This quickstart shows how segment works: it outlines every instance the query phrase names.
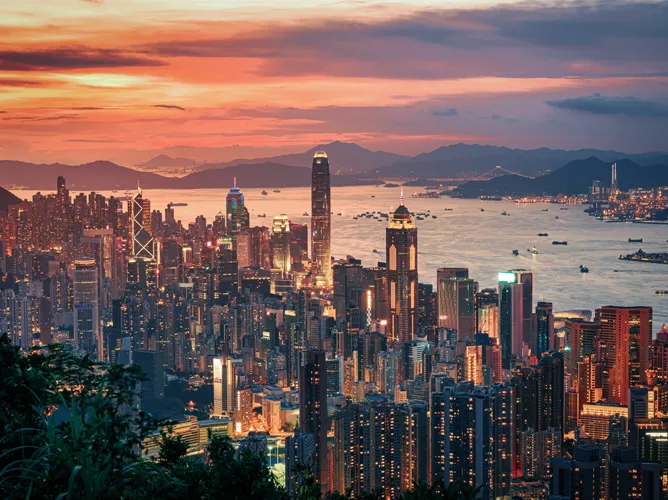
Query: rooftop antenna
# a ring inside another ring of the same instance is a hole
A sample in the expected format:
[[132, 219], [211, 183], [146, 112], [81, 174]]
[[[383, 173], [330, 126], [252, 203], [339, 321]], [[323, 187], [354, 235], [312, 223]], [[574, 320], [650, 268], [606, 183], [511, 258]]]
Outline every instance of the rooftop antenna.
[[403, 185], [401, 186], [400, 195], [400, 205], [403, 206], [404, 206], [404, 198]]
[[237, 188], [237, 179], [235, 175], [234, 178], [234, 188]]

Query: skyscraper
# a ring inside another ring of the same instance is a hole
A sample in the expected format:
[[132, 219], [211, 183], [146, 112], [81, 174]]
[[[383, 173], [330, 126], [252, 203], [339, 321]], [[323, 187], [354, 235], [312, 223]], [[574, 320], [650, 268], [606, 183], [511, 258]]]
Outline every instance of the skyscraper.
[[624, 405], [628, 405], [628, 389], [631, 385], [646, 381], [646, 371], [649, 367], [650, 358], [649, 345], [652, 334], [652, 307], [632, 307], [606, 306], [596, 310], [596, 320], [601, 322], [599, 350], [599, 358], [603, 363], [603, 379], [609, 382], [603, 386], [603, 396], [610, 401]]
[[536, 312], [534, 316], [533, 333], [531, 345], [532, 353], [539, 357], [543, 354], [554, 348], [553, 344], [554, 328], [554, 316], [552, 310], [552, 303], [548, 302], [538, 302], [536, 308]]
[[502, 356], [502, 368], [509, 371], [511, 367], [512, 354], [520, 354], [521, 346], [522, 308], [522, 285], [517, 283], [515, 273], [499, 273], [499, 334]]
[[270, 248], [271, 260], [272, 268], [280, 269], [284, 275], [290, 272], [291, 268], [291, 261], [290, 244], [291, 240], [290, 227], [290, 222], [285, 214], [282, 214], [274, 217], [271, 235], [269, 244]]
[[235, 408], [236, 373], [235, 375], [234, 359], [227, 357], [218, 357], [213, 359], [213, 378], [214, 402], [213, 415], [219, 417], [231, 414]]
[[233, 186], [227, 195], [226, 200], [227, 230], [229, 235], [235, 236], [236, 235], [243, 230], [249, 228], [249, 214], [247, 208], [245, 207], [244, 196], [237, 184], [235, 176]]
[[402, 189], [400, 205], [392, 215], [386, 230], [386, 245], [388, 284], [388, 306], [390, 315], [389, 332], [389, 337], [393, 340], [404, 342], [411, 341], [417, 332], [418, 316], [418, 249], [417, 232], [412, 215], [405, 206]]
[[326, 355], [325, 351], [317, 350], [309, 350], [301, 353], [301, 359], [299, 375], [300, 407], [300, 428], [302, 433], [312, 434], [315, 442], [314, 474], [316, 481], [320, 484], [323, 491], [327, 491], [328, 479], [327, 423], [328, 419], [327, 406], [327, 386]]
[[531, 337], [533, 318], [532, 319], [533, 303], [533, 274], [531, 270], [527, 269], [512, 269], [507, 272], [514, 274], [516, 278], [515, 283], [522, 285], [521, 323], [521, 343], [519, 343], [518, 355], [522, 347], [522, 344], [531, 345]]
[[441, 276], [440, 271], [437, 276], [438, 314], [438, 324], [439, 328], [448, 328], [457, 330], [457, 339], [462, 340], [466, 338], [474, 339], [475, 319], [474, 297], [475, 291], [475, 283], [471, 278]]
[[154, 259], [154, 242], [150, 230], [151, 223], [150, 218], [151, 214], [150, 209], [150, 201], [143, 198], [143, 194], [142, 190], [138, 185], [136, 194], [129, 203], [130, 246], [131, 255], [137, 258]]
[[331, 283], [331, 205], [329, 165], [327, 155], [324, 151], [317, 151], [314, 156], [312, 170], [312, 184], [311, 199], [312, 203], [311, 222], [311, 242], [313, 267], [312, 273], [318, 286], [328, 287]]
[[99, 319], [98, 286], [98, 270], [95, 264], [95, 260], [90, 258], [76, 260], [72, 268], [73, 290], [74, 347], [88, 353], [97, 353], [102, 360], [101, 341]]

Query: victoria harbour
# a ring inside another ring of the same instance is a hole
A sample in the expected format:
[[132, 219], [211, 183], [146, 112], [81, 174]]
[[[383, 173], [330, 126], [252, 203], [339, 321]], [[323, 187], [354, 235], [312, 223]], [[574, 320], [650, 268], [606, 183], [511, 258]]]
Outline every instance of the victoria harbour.
[[[664, 289], [668, 282], [668, 266], [618, 260], [620, 255], [631, 253], [641, 248], [648, 252], [662, 252], [668, 250], [668, 224], [605, 223], [583, 213], [583, 205], [520, 204], [509, 201], [488, 201], [443, 197], [436, 199], [409, 197], [417, 188], [406, 188], [406, 205], [413, 212], [428, 212], [437, 219], [429, 217], [415, 223], [419, 229], [419, 279], [425, 283], [436, 282], [436, 269], [445, 266], [467, 267], [480, 283], [480, 288], [495, 286], [498, 272], [512, 268], [530, 268], [536, 273], [534, 297], [551, 299], [556, 311], [594, 309], [602, 304], [628, 306], [645, 304], [654, 307], [653, 329], [656, 333], [668, 319], [668, 295], [656, 295], [655, 290]], [[399, 188], [355, 186], [332, 188], [332, 256], [337, 259], [352, 255], [370, 266], [384, 260], [385, 219], [353, 218], [363, 212], [392, 212], [399, 201]], [[244, 190], [251, 225], [263, 225], [275, 215], [286, 214], [293, 223], [309, 223], [310, 188], [285, 188], [278, 193], [249, 188]], [[151, 190], [149, 194], [156, 209], [163, 209], [169, 202], [188, 204], [175, 208], [176, 218], [186, 225], [202, 214], [211, 221], [219, 211], [223, 211], [227, 189], [198, 189], [194, 190]], [[35, 191], [14, 190], [19, 198], [30, 198]], [[579, 273], [579, 265], [588, 266], [590, 273]], [[551, 245], [555, 241], [568, 241], [568, 246]], [[628, 243], [629, 239], [643, 239], [643, 243]], [[547, 233], [549, 237], [538, 237], [537, 233]], [[535, 246], [539, 254], [528, 252]], [[511, 254], [515, 248], [520, 252], [518, 256]], [[102, 191], [106, 196], [119, 194]], [[500, 216], [504, 209], [510, 216]]]

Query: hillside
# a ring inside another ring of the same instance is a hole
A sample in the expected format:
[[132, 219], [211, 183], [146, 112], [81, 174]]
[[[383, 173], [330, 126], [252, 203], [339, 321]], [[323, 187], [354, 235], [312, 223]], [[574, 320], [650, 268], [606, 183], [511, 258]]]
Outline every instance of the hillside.
[[208, 169], [247, 164], [275, 163], [279, 164], [311, 168], [314, 154], [318, 150], [326, 151], [330, 159], [330, 166], [332, 173], [354, 174], [377, 168], [384, 167], [411, 157], [380, 151], [371, 151], [353, 143], [346, 143], [337, 141], [329, 144], [322, 144], [314, 147], [302, 153], [290, 154], [254, 159], [238, 159], [223, 165], [219, 164], [205, 164], [200, 166], [201, 169]]
[[75, 166], [60, 164], [36, 164], [7, 160], [0, 160], [0, 175], [5, 185], [16, 185], [25, 186], [31, 189], [42, 189], [55, 190], [58, 176], [65, 176], [70, 190], [81, 191], [119, 189], [123, 190], [136, 188], [138, 182], [143, 186], [149, 188], [175, 188], [177, 179], [166, 178], [153, 173], [143, 172], [124, 167], [105, 161], [99, 161]]
[[0, 188], [0, 211], [6, 212], [9, 206], [17, 204], [22, 200], [9, 191], [1, 187]]
[[[584, 160], [573, 161], [549, 174], [531, 179], [513, 175], [506, 175], [486, 181], [472, 181], [464, 184], [455, 189], [456, 195], [468, 198], [475, 198], [480, 196], [501, 195], [522, 195], [533, 194], [538, 195], [545, 194], [549, 195], [564, 194], [571, 195], [587, 193], [589, 187], [594, 180], [599, 180], [608, 185], [611, 174], [611, 163], [602, 161], [594, 156]], [[633, 188], [654, 188], [668, 185], [668, 166], [664, 165], [642, 166], [630, 160], [619, 160], [617, 164], [617, 173], [619, 188], [624, 191]]]
[[[306, 168], [269, 162], [258, 164], [244, 164], [192, 173], [185, 177], [179, 179], [179, 188], [187, 189], [202, 188], [227, 188], [233, 185], [234, 176], [237, 178], [237, 184], [243, 188], [295, 187], [310, 186], [311, 182], [311, 170]], [[331, 175], [331, 182], [333, 186], [358, 185], [367, 183], [359, 181], [352, 176], [338, 175]]]

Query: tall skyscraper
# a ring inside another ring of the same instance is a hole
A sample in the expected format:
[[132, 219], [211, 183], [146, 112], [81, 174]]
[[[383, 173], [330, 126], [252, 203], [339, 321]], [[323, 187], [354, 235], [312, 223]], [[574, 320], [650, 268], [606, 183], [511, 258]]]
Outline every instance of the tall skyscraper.
[[533, 328], [532, 329], [533, 333], [531, 345], [532, 353], [539, 357], [543, 354], [554, 348], [553, 344], [554, 328], [554, 316], [552, 310], [552, 303], [548, 302], [538, 302], [534, 316]]
[[136, 194], [129, 203], [130, 244], [130, 249], [131, 255], [137, 258], [154, 260], [154, 241], [150, 232], [151, 228], [151, 222], [150, 201], [143, 198], [143, 192], [139, 185], [138, 185]]
[[475, 333], [487, 333], [492, 338], [498, 338], [499, 334], [499, 299], [498, 292], [494, 289], [487, 288], [476, 293], [474, 298], [475, 314], [475, 323], [474, 327]]
[[311, 226], [312, 272], [318, 286], [328, 287], [331, 283], [331, 210], [330, 175], [327, 154], [323, 151], [317, 151], [314, 156], [312, 168], [311, 215]]
[[531, 336], [533, 320], [532, 314], [533, 310], [533, 274], [531, 270], [527, 269], [514, 269], [507, 271], [514, 274], [516, 278], [515, 282], [522, 285], [521, 324], [521, 344], [518, 344], [521, 350], [523, 343], [531, 347]]
[[95, 264], [95, 260], [90, 258], [76, 260], [72, 267], [73, 297], [74, 347], [90, 354], [97, 353], [101, 360], [103, 355], [99, 321], [98, 282], [98, 270]]
[[458, 277], [449, 277], [441, 276], [439, 272], [437, 276], [438, 314], [438, 324], [439, 328], [448, 328], [457, 330], [457, 339], [462, 340], [466, 338], [473, 339], [475, 326], [475, 309], [474, 305], [475, 283], [473, 279]]
[[314, 477], [325, 492], [328, 487], [328, 472], [329, 474], [327, 443], [328, 420], [327, 405], [327, 386], [326, 353], [320, 350], [309, 350], [301, 352], [301, 357], [299, 377], [300, 405], [300, 428], [302, 433], [312, 434], [315, 442]]
[[290, 247], [291, 243], [290, 222], [285, 214], [282, 214], [274, 217], [269, 245], [272, 262], [272, 268], [280, 269], [284, 275], [290, 272], [291, 268], [291, 256]]
[[235, 408], [236, 375], [235, 371], [234, 360], [229, 357], [218, 357], [213, 359], [213, 375], [214, 405], [213, 412], [214, 416], [220, 417], [231, 414]]
[[417, 232], [412, 215], [405, 206], [402, 189], [400, 205], [392, 215], [386, 230], [386, 245], [388, 284], [388, 306], [390, 315], [389, 336], [392, 340], [403, 342], [411, 341], [417, 332], [418, 318], [418, 245]]
[[652, 307], [632, 307], [606, 306], [596, 310], [596, 320], [601, 324], [599, 348], [599, 358], [603, 364], [603, 379], [609, 381], [603, 387], [603, 396], [611, 402], [615, 402], [625, 406], [628, 402], [628, 389], [631, 385], [646, 381], [646, 371], [649, 367], [650, 358], [649, 347], [652, 331]]
[[244, 196], [237, 184], [235, 176], [233, 186], [227, 195], [226, 200], [227, 230], [228, 234], [234, 236], [249, 227], [249, 214], [247, 209], [245, 206]]
[[521, 348], [522, 314], [522, 285], [517, 282], [515, 273], [499, 273], [498, 279], [499, 283], [499, 334], [502, 357], [502, 368], [505, 370], [511, 370], [512, 354], [520, 354]]

